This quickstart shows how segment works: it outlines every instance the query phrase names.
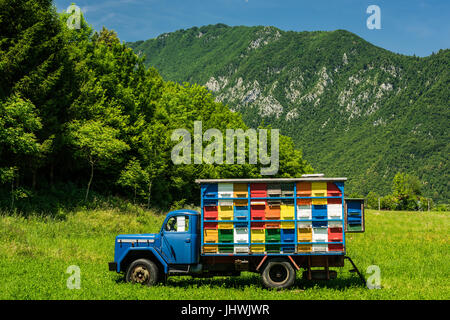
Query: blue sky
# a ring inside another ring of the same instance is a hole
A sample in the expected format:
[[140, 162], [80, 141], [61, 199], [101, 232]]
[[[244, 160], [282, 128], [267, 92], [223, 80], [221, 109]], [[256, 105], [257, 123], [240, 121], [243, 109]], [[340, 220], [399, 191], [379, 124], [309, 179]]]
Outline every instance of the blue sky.
[[[304, 31], [345, 29], [354, 33], [376, 45], [398, 53], [410, 55], [426, 56], [441, 49], [450, 48], [450, 0], [393, 0], [389, 1], [341, 0], [312, 0], [308, 1], [296, 0], [108, 0], [87, 1], [83, 0], [55, 0], [54, 2], [59, 12], [66, 9], [72, 2], [78, 5], [84, 13], [86, 20], [97, 30], [104, 26], [117, 32], [121, 40], [128, 41], [145, 40], [166, 32], [211, 24], [222, 23], [232, 26], [241, 25], [252, 26], [257, 25], [274, 26], [283, 30]], [[378, 5], [381, 11], [381, 29], [368, 30], [365, 22], [371, 14], [365, 13], [368, 5]]]

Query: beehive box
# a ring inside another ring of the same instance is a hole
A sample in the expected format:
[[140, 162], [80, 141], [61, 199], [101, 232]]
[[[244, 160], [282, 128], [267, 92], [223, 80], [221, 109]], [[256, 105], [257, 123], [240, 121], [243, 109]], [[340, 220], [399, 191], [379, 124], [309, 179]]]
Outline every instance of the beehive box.
[[238, 179], [198, 180], [201, 184], [202, 210], [202, 254], [314, 254], [345, 254], [345, 231], [364, 231], [364, 212], [360, 201], [349, 202], [348, 206], [344, 205], [344, 178], [317, 179], [311, 178], [300, 178], [296, 179], [277, 179]]

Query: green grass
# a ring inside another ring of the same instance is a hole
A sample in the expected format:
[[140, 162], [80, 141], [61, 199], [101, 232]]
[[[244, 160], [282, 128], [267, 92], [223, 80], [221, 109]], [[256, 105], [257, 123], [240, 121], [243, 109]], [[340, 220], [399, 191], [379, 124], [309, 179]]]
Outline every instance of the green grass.
[[[336, 268], [339, 277], [334, 280], [309, 282], [300, 278], [300, 272], [294, 288], [282, 291], [264, 290], [257, 274], [245, 273], [240, 277], [220, 277], [209, 279], [193, 279], [189, 277], [171, 277], [166, 284], [150, 288], [124, 283], [122, 275], [107, 271], [107, 262], [113, 261], [114, 237], [121, 233], [158, 232], [164, 217], [150, 212], [126, 213], [115, 210], [81, 211], [67, 214], [67, 219], [62, 221], [41, 217], [0, 216], [0, 299], [225, 299], [313, 299], [450, 299], [449, 218], [449, 212], [389, 212], [367, 211], [365, 234], [347, 234], [348, 254], [364, 274], [368, 265], [378, 265], [381, 270], [381, 290], [370, 290], [362, 286], [356, 274], [349, 273], [350, 266], [347, 261], [345, 268]], [[65, 284], [70, 275], [65, 272], [69, 265], [78, 265], [81, 270], [81, 289], [69, 290]]]

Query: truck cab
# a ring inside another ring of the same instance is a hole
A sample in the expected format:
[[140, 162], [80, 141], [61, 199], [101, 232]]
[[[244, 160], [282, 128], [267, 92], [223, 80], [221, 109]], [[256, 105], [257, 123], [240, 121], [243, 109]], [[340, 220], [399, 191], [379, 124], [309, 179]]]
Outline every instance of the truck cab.
[[192, 266], [199, 264], [199, 225], [200, 213], [195, 210], [180, 210], [172, 211], [168, 213], [162, 225], [160, 232], [155, 234], [124, 234], [116, 236], [115, 241], [115, 247], [114, 262], [109, 262], [109, 271], [124, 272], [126, 276], [126, 281], [131, 282], [136, 282], [151, 285], [165, 278], [169, 272], [181, 272], [186, 273], [190, 271]]

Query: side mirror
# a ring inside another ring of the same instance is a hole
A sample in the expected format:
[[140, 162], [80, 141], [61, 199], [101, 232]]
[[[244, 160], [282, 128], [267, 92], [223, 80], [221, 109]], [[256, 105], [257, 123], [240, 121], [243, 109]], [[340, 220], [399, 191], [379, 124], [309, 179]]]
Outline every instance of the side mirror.
[[346, 198], [344, 201], [345, 225], [345, 231], [350, 233], [365, 232], [365, 222], [364, 203], [364, 199], [354, 198]]

